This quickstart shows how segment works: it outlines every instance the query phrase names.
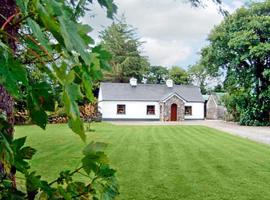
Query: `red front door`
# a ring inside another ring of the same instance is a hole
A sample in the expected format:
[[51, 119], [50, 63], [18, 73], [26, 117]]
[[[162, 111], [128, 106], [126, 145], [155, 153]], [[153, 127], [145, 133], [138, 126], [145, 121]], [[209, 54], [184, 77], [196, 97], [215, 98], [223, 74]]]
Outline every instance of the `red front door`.
[[176, 104], [172, 104], [171, 107], [171, 121], [177, 121], [177, 105]]

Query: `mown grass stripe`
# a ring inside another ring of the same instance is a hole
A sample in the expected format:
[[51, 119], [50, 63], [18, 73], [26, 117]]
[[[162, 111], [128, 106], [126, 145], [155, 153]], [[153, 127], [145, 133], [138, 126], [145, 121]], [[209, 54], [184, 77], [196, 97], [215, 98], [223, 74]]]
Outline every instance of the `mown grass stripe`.
[[[91, 125], [95, 132], [88, 132], [88, 142], [93, 140], [106, 142], [110, 144], [106, 151], [111, 159], [112, 166], [116, 168], [121, 187], [119, 200], [169, 200], [173, 199], [180, 200], [246, 200], [268, 200], [270, 195], [270, 147], [202, 126], [117, 126], [105, 123]], [[50, 125], [46, 134], [35, 126], [16, 127], [16, 137], [27, 135], [29, 139], [28, 143], [40, 150], [33, 160], [33, 169], [52, 180], [61, 168], [72, 169], [75, 163], [80, 159], [81, 151], [83, 144], [79, 138], [68, 129], [66, 125]]]

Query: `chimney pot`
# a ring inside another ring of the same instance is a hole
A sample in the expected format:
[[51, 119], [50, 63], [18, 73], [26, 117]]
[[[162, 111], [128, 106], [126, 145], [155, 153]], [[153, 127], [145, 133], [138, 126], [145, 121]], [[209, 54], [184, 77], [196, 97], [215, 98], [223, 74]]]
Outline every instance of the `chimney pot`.
[[130, 79], [130, 84], [132, 87], [136, 87], [137, 85], [137, 79], [133, 77], [131, 78]]
[[173, 80], [172, 79], [168, 79], [167, 81], [166, 79], [166, 83], [167, 87], [172, 88], [173, 86]]

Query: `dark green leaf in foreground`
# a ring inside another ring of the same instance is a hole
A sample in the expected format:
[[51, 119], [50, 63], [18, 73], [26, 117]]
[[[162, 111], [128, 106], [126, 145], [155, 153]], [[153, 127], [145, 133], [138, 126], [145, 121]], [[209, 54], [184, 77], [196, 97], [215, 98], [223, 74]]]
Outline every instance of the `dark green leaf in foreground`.
[[81, 99], [82, 95], [80, 91], [80, 87], [79, 85], [74, 83], [70, 83], [65, 85], [62, 97], [66, 110], [67, 114], [69, 117], [69, 125], [71, 129], [81, 137], [84, 142], [86, 140], [86, 136], [84, 130], [83, 122], [80, 118], [80, 114], [79, 109], [77, 102], [77, 100]]
[[[28, 84], [27, 75], [25, 68], [25, 67], [11, 57], [10, 53], [8, 53], [7, 52], [6, 57], [1, 55], [0, 58], [1, 67], [0, 68], [0, 84], [3, 84], [10, 93], [11, 94], [16, 97], [19, 97], [20, 95], [20, 85], [26, 85]], [[0, 49], [0, 53], [4, 53], [1, 51]]]

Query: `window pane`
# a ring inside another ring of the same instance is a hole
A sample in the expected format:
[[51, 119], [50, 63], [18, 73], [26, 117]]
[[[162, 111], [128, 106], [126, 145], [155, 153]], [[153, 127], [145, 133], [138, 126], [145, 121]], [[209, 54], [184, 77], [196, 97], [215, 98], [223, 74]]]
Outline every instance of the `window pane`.
[[153, 105], [147, 105], [147, 115], [155, 115], [155, 106]]
[[185, 106], [185, 115], [192, 115], [192, 107], [190, 106]]
[[125, 114], [125, 105], [119, 105], [118, 103], [117, 108], [117, 114]]

